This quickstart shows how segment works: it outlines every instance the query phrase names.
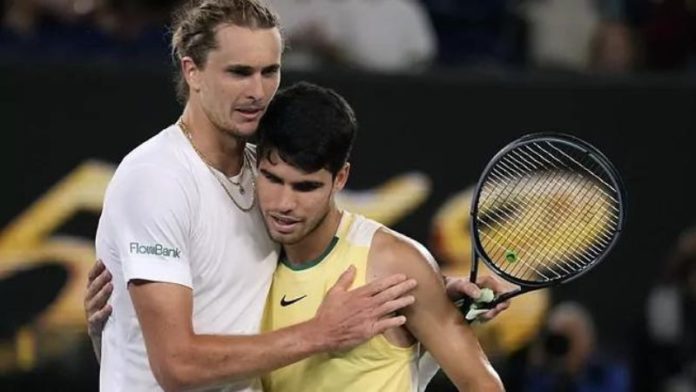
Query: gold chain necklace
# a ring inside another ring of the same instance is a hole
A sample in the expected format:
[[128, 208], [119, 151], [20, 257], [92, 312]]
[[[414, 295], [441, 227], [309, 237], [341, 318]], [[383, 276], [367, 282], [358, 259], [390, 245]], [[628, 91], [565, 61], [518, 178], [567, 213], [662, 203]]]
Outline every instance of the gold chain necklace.
[[247, 165], [249, 165], [250, 158], [248, 157], [246, 147], [242, 153], [243, 155], [243, 161], [242, 168], [240, 171], [238, 182], [234, 182], [223, 173], [222, 174], [218, 174], [216, 169], [198, 149], [193, 142], [192, 136], [188, 127], [181, 118], [178, 123], [179, 126], [197, 155], [199, 156], [211, 173], [222, 187], [228, 196], [238, 208], [244, 212], [250, 211], [255, 205], [256, 200], [255, 195], [255, 184], [253, 170], [252, 169], [251, 188], [251, 203], [247, 206], [243, 206], [237, 201], [228, 188], [223, 182], [220, 176], [224, 176], [227, 181], [239, 188], [239, 193], [243, 196], [246, 192], [243, 183], [242, 183]]

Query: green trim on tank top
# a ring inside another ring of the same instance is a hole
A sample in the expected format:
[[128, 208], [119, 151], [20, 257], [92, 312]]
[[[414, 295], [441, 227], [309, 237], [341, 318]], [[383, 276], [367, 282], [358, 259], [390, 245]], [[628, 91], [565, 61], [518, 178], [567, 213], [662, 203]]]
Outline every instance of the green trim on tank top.
[[299, 263], [291, 263], [286, 259], [284, 252], [280, 259], [280, 262], [290, 269], [294, 271], [298, 271], [305, 270], [311, 268], [315, 266], [325, 259], [328, 254], [332, 251], [338, 242], [339, 237], [335, 236], [325, 250], [317, 258], [303, 262]]

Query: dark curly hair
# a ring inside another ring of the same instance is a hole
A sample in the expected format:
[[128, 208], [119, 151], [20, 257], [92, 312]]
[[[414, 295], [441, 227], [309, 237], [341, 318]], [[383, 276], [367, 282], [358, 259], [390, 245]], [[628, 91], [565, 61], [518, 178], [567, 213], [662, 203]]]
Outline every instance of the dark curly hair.
[[357, 133], [357, 123], [354, 112], [345, 99], [333, 90], [305, 82], [300, 82], [280, 91], [271, 102], [260, 122], [258, 133], [258, 159], [269, 159], [272, 152], [276, 151], [282, 160], [308, 173], [312, 173], [322, 169], [327, 169], [335, 176], [348, 160]]

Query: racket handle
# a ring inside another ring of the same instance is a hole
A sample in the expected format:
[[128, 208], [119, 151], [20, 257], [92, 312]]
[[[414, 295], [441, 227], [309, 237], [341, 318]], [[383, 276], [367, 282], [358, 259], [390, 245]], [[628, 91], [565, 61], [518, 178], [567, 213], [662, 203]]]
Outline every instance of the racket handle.
[[479, 297], [475, 299], [469, 297], [465, 297], [455, 302], [456, 305], [464, 315], [466, 320], [470, 322], [474, 321], [479, 315], [486, 312], [492, 308], [492, 302], [495, 298], [494, 292], [488, 288], [482, 288]]

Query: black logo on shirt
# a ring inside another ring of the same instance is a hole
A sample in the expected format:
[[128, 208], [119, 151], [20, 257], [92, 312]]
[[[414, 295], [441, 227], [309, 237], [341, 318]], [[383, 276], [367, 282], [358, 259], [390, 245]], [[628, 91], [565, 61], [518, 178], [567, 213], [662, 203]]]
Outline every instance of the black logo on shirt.
[[301, 300], [307, 296], [308, 295], [304, 295], [300, 297], [294, 299], [288, 300], [286, 300], [285, 295], [281, 298], [280, 304], [283, 308], [284, 307], [288, 306]]
[[153, 255], [168, 257], [173, 258], [180, 258], [180, 250], [177, 248], [168, 248], [159, 243], [153, 244], [143, 244], [136, 242], [130, 242], [130, 253]]

